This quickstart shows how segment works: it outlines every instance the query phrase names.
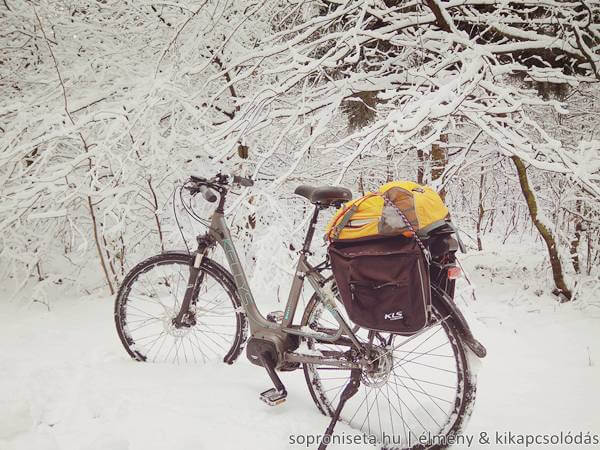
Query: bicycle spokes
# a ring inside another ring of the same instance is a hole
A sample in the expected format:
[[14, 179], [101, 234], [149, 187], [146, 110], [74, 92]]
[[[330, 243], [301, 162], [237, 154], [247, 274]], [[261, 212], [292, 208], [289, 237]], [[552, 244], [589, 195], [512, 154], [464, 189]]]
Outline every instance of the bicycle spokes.
[[205, 270], [200, 272], [203, 283], [195, 283], [193, 291], [187, 290], [190, 298], [187, 308], [182, 309], [192, 267], [189, 263], [189, 257], [181, 261], [172, 261], [166, 256], [161, 260], [142, 269], [125, 282], [126, 291], [119, 298], [116, 311], [117, 324], [127, 349], [134, 358], [154, 362], [173, 362], [177, 363], [204, 362], [222, 359], [231, 353], [233, 347], [239, 345], [240, 335], [237, 307], [226, 287], [219, 279]]
[[[347, 401], [339, 419], [359, 431], [376, 436], [381, 444], [393, 447], [410, 448], [418, 444], [422, 435], [444, 435], [460, 426], [472, 389], [463, 350], [453, 329], [435, 312], [438, 322], [417, 336], [407, 337], [387, 333], [359, 330], [357, 335], [367, 350], [370, 363], [363, 368], [360, 375], [360, 387], [357, 394]], [[309, 388], [314, 391], [313, 398], [318, 399], [318, 406], [329, 415], [333, 415], [350, 376], [350, 370], [336, 369], [317, 364], [311, 364], [304, 366]], [[308, 322], [311, 327], [331, 327], [331, 317], [325, 308], [314, 306]], [[339, 346], [311, 341], [308, 347], [320, 351], [340, 351]]]

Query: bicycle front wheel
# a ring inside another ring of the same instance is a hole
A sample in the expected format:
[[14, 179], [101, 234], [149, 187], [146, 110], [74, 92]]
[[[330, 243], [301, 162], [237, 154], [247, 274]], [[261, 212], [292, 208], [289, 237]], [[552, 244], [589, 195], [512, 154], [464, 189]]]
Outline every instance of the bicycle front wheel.
[[236, 288], [230, 274], [214, 261], [204, 257], [200, 269], [200, 282], [195, 286], [190, 307], [191, 320], [184, 326], [175, 326], [173, 320], [179, 312], [186, 290], [194, 256], [183, 253], [165, 253], [142, 261], [127, 274], [116, 297], [114, 313], [116, 327], [120, 340], [130, 356], [139, 361], [177, 363], [204, 363], [211, 360], [222, 360], [231, 363], [239, 356], [247, 335], [247, 323]]
[[[339, 419], [355, 429], [372, 436], [386, 449], [415, 449], [446, 448], [447, 436], [458, 433], [469, 417], [475, 395], [475, 377], [471, 374], [463, 343], [451, 317], [443, 317], [435, 308], [433, 324], [416, 336], [410, 337], [387, 333], [375, 332], [360, 328], [356, 333], [358, 339], [370, 348], [370, 354], [377, 358], [377, 365], [369, 370], [364, 369], [361, 375], [361, 386], [359, 392], [347, 402]], [[308, 388], [316, 405], [322, 413], [331, 416], [337, 407], [341, 392], [349, 380], [350, 370], [317, 364], [304, 364], [304, 371]], [[337, 329], [337, 323], [315, 293], [308, 304], [301, 323], [315, 329]], [[325, 352], [329, 351], [342, 352], [349, 350], [347, 346], [319, 343], [309, 339], [307, 343], [309, 350]], [[349, 325], [353, 326], [344, 311], [340, 311]]]

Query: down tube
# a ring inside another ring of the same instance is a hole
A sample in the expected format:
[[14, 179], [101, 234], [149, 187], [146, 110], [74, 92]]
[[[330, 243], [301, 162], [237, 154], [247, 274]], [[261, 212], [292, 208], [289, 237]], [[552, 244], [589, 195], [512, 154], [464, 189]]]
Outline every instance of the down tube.
[[275, 329], [279, 326], [263, 318], [258, 309], [251, 291], [245, 274], [225, 220], [222, 214], [215, 213], [211, 225], [212, 230], [218, 230], [223, 234], [219, 235], [214, 231], [211, 231], [216, 239], [224, 250], [230, 269], [232, 272], [242, 303], [244, 309], [250, 321], [251, 330], [255, 324], [261, 327]]

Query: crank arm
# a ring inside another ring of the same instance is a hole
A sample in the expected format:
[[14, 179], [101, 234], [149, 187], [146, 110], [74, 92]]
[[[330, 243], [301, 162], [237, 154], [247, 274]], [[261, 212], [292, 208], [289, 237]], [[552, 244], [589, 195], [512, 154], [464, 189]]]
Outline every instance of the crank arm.
[[[358, 363], [340, 359], [336, 359], [323, 356], [312, 355], [308, 355], [297, 353], [284, 353], [284, 361], [294, 363], [301, 363], [316, 364], [335, 367], [342, 369], [360, 369], [363, 367]], [[340, 353], [340, 356], [345, 354]]]

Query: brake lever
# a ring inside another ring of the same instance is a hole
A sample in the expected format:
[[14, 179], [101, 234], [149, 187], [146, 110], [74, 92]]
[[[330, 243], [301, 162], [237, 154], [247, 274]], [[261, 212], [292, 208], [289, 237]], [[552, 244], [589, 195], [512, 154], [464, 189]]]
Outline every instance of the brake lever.
[[181, 187], [186, 190], [190, 193], [191, 196], [194, 196], [201, 192], [200, 191], [199, 187], [193, 186], [189, 186], [185, 185]]

